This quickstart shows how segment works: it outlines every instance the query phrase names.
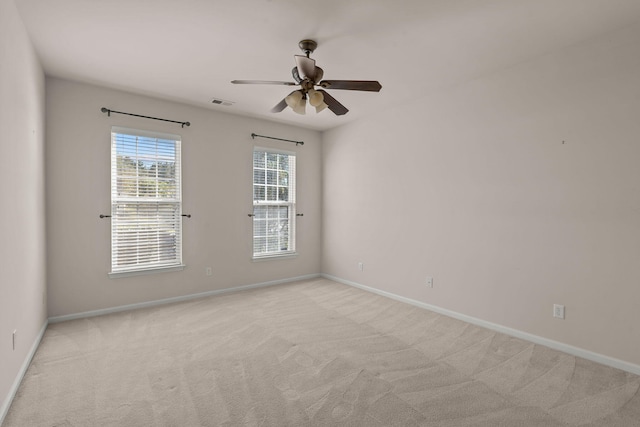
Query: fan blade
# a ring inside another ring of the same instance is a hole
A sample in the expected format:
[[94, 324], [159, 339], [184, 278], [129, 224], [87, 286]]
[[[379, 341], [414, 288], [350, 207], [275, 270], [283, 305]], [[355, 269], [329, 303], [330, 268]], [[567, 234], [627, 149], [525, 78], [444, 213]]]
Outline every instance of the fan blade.
[[321, 92], [324, 98], [324, 103], [326, 103], [329, 109], [337, 115], [342, 115], [346, 114], [349, 110], [343, 105], [325, 91], [320, 89], [318, 92]]
[[318, 84], [324, 88], [331, 89], [353, 90], [364, 91], [368, 91], [379, 92], [382, 88], [381, 84], [377, 81], [365, 81], [343, 80], [324, 80]]
[[287, 106], [285, 99], [283, 99], [275, 106], [271, 109], [271, 112], [274, 113], [278, 113], [284, 110]]
[[260, 84], [281, 85], [294, 86], [298, 84], [292, 82], [274, 81], [252, 80], [234, 80], [230, 83], [237, 84]]
[[305, 56], [295, 55], [296, 65], [297, 63], [298, 70], [300, 77], [304, 78], [308, 78], [311, 80], [315, 80], [316, 73], [315, 60], [312, 59]]

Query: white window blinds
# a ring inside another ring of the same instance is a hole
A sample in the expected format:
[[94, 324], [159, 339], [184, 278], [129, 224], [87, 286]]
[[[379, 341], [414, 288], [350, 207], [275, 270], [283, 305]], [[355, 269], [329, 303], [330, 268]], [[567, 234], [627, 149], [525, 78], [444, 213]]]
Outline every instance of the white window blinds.
[[295, 184], [296, 159], [295, 154], [271, 151], [255, 148], [253, 156], [253, 258], [295, 254], [295, 235], [296, 199]]
[[182, 266], [181, 170], [181, 141], [180, 136], [113, 127], [112, 131], [111, 162], [111, 273], [138, 272]]

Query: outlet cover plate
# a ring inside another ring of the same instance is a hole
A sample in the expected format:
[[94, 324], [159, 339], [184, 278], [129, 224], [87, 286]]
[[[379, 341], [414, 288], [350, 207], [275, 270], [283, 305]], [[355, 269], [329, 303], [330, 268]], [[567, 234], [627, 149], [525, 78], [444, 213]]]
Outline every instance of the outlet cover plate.
[[565, 305], [555, 304], [553, 306], [553, 317], [561, 319], [565, 318]]

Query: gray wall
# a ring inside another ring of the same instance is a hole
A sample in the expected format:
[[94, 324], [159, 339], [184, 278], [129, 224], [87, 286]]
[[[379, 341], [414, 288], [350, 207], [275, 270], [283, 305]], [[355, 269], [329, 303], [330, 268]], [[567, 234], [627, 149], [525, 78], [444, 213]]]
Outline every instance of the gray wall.
[[[0, 257], [2, 267], [0, 271], [0, 423], [12, 388], [31, 349], [46, 321], [45, 293], [46, 289], [45, 275], [44, 164], [44, 75], [14, 4], [13, 0], [0, 0], [0, 160], [0, 198], [2, 205], [0, 212]], [[16, 346], [13, 350], [12, 335], [16, 329]]]
[[[47, 78], [47, 161], [46, 183], [47, 201], [49, 316], [58, 316], [303, 276], [320, 273], [321, 193], [321, 148], [319, 132], [221, 113], [210, 110], [53, 78]], [[192, 218], [183, 220], [183, 256], [186, 267], [183, 271], [112, 279], [107, 274], [110, 269], [110, 221], [98, 218], [100, 213], [110, 213], [110, 131], [113, 125], [182, 135], [183, 187], [183, 212], [192, 214]], [[305, 215], [297, 220], [297, 258], [252, 262], [252, 220], [246, 215], [252, 211], [252, 151], [255, 145], [297, 152], [297, 210]], [[110, 117], [100, 111], [100, 107], [156, 117], [190, 121], [192, 126], [183, 128], [175, 124], [114, 114]], [[304, 145], [297, 146], [291, 143], [251, 138], [251, 133], [305, 141]], [[213, 267], [213, 276], [206, 276], [205, 268]]]
[[[323, 134], [323, 273], [507, 327], [640, 365], [640, 309], [640, 139], [640, 57], [637, 53], [640, 29], [637, 25], [439, 92], [423, 93], [416, 87], [415, 99], [402, 108], [391, 108], [374, 117]], [[566, 305], [566, 321], [552, 318], [553, 303]], [[425, 285], [426, 276], [434, 276], [434, 289]], [[364, 271], [359, 271], [358, 262], [364, 262]]]

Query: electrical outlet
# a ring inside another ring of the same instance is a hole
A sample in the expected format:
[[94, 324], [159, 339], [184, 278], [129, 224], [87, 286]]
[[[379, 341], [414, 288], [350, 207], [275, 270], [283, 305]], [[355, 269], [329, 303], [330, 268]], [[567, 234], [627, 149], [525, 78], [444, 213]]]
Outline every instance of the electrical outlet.
[[433, 277], [426, 277], [426, 284], [429, 288], [433, 288]]
[[358, 268], [361, 272], [362, 271], [364, 270], [364, 266], [363, 262], [359, 262], [358, 264]]
[[12, 336], [12, 348], [15, 352], [16, 341], [16, 338], [17, 330], [14, 330]]
[[205, 272], [207, 277], [208, 276], [212, 276], [212, 267], [206, 267]]
[[553, 317], [563, 319], [565, 318], [565, 305], [555, 304], [553, 306]]

